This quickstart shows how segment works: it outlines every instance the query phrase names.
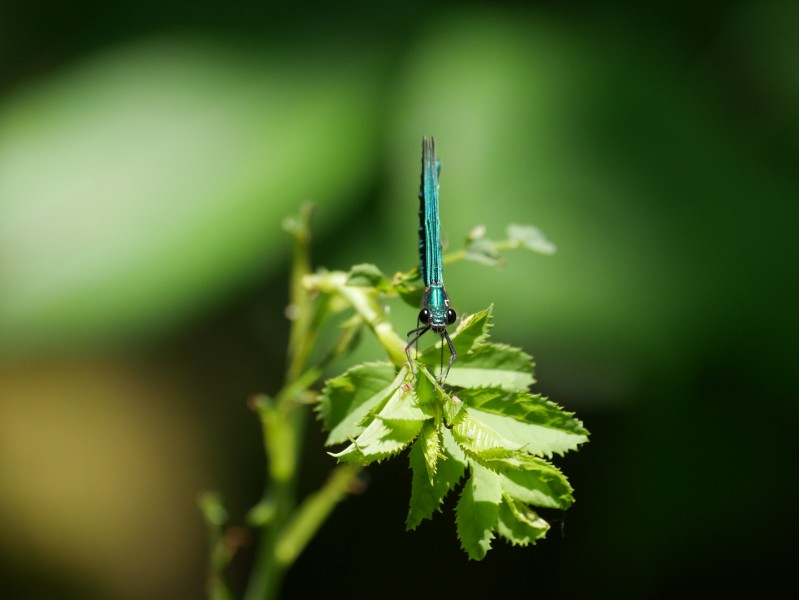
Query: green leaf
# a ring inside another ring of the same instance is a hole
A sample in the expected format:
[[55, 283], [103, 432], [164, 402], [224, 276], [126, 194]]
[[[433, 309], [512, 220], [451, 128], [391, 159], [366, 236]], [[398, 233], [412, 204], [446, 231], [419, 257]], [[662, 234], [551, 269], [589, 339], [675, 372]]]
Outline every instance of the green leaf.
[[377, 288], [387, 285], [387, 278], [377, 266], [367, 263], [363, 263], [352, 267], [347, 276], [347, 285], [365, 287], [372, 287]]
[[565, 476], [554, 466], [544, 460], [527, 456], [523, 462], [522, 470], [515, 471], [509, 470], [499, 474], [502, 488], [505, 493], [524, 503], [548, 508], [567, 509], [573, 502], [572, 489]]
[[419, 403], [423, 405], [435, 403], [440, 401], [443, 392], [441, 388], [438, 384], [435, 378], [426, 368], [422, 368], [415, 380], [414, 386]]
[[509, 392], [496, 388], [472, 388], [459, 391], [459, 396], [469, 408], [469, 414], [473, 420], [490, 429], [509, 442], [528, 453], [543, 456], [552, 456], [553, 453], [562, 454], [577, 447], [588, 440], [588, 434], [581, 422], [570, 413], [564, 411], [556, 404], [538, 395], [533, 395], [521, 392]]
[[[444, 430], [443, 434], [445, 447], [438, 463], [435, 475], [431, 482], [425, 459], [422, 440], [418, 440], [410, 450], [410, 465], [413, 472], [410, 504], [406, 525], [407, 530], [415, 529], [424, 519], [430, 519], [435, 511], [439, 510], [445, 497], [459, 482], [466, 468], [465, 458], [458, 448], [453, 454], [447, 447], [447, 437], [448, 431]], [[455, 446], [450, 435], [451, 446]]]
[[522, 451], [504, 451], [496, 450], [496, 451], [484, 453], [479, 455], [470, 455], [472, 460], [489, 469], [498, 473], [504, 473], [510, 471], [517, 471], [523, 468], [530, 456]]
[[201, 494], [198, 500], [200, 509], [207, 524], [215, 528], [220, 529], [227, 523], [229, 516], [222, 497], [220, 493], [207, 491]]
[[448, 385], [466, 388], [481, 386], [495, 386], [510, 390], [526, 391], [535, 381], [533, 373], [534, 367], [532, 357], [517, 348], [501, 344], [484, 343], [469, 353], [460, 354], [450, 370], [447, 380]]
[[452, 427], [460, 421], [461, 417], [461, 412], [465, 410], [465, 405], [457, 395], [449, 395], [443, 392], [443, 412], [445, 421], [448, 427]]
[[374, 419], [359, 437], [343, 450], [337, 453], [329, 453], [334, 457], [354, 464], [365, 465], [398, 454], [416, 438], [424, 421], [407, 421], [403, 420], [389, 421]]
[[549, 529], [549, 524], [528, 507], [507, 495], [503, 495], [503, 501], [499, 508], [496, 531], [499, 535], [515, 546], [525, 546], [535, 543], [538, 539], [543, 538]]
[[275, 481], [285, 481], [291, 478], [296, 466], [296, 448], [298, 441], [296, 429], [290, 426], [286, 418], [286, 412], [280, 409], [267, 397], [262, 395], [256, 405], [261, 420], [265, 447], [269, 458], [268, 467], [271, 479]]
[[464, 487], [456, 509], [456, 521], [458, 536], [462, 546], [472, 560], [481, 560], [490, 548], [498, 518], [499, 506], [502, 499], [502, 491], [497, 474], [476, 464], [471, 463], [471, 476]]
[[448, 426], [451, 426], [457, 422], [458, 415], [464, 406], [463, 402], [456, 396], [449, 396], [426, 367], [421, 367], [419, 375], [416, 379], [416, 390], [420, 405], [425, 405], [430, 404], [438, 407], [442, 410], [444, 418]]
[[419, 309], [423, 300], [424, 292], [424, 286], [414, 285], [405, 283], [401, 283], [394, 288], [405, 303], [415, 308]]
[[421, 445], [429, 478], [431, 482], [433, 481], [437, 470], [437, 465], [442, 454], [441, 443], [441, 436], [439, 427], [440, 423], [436, 423], [432, 421], [425, 421], [422, 427], [419, 440], [415, 445]]
[[252, 47], [190, 36], [153, 37], [88, 54], [13, 94], [4, 93], [0, 106], [0, 355], [30, 353], [134, 337], [173, 327], [228, 299], [232, 292], [285, 266], [288, 244], [280, 229], [281, 219], [305, 198], [338, 199], [317, 216], [321, 230], [340, 218], [342, 204], [356, 199], [375, 165], [376, 80], [374, 68], [335, 73], [321, 61], [299, 59], [291, 70]]
[[393, 364], [386, 362], [376, 362], [355, 366], [338, 377], [328, 380], [320, 397], [317, 411], [326, 429], [331, 430], [325, 445], [332, 445], [341, 443], [360, 434], [363, 428], [360, 424], [366, 416], [382, 402], [400, 385], [402, 372], [398, 375]]
[[466, 464], [468, 459], [461, 448], [455, 440], [450, 430], [446, 428], [442, 430], [442, 441], [444, 450], [447, 455], [457, 461]]
[[[488, 338], [488, 333], [492, 326], [492, 315], [493, 305], [486, 309], [463, 317], [451, 338], [459, 358], [485, 343]], [[418, 361], [431, 368], [438, 368], [440, 361], [442, 344], [447, 344], [442, 339], [435, 344], [429, 347], [419, 354]]]
[[473, 417], [470, 410], [462, 410], [456, 423], [451, 427], [451, 432], [454, 439], [467, 456], [483, 458], [489, 460], [515, 455], [516, 451], [521, 450], [522, 445], [505, 438], [496, 431]]
[[398, 384], [405, 374], [401, 371], [394, 383], [396, 387], [384, 405], [362, 432], [351, 444], [339, 453], [330, 453], [336, 458], [360, 464], [364, 464], [396, 454], [404, 449], [419, 433], [425, 420], [433, 417], [420, 408], [413, 388]]
[[588, 439], [586, 435], [578, 434], [560, 429], [518, 421], [512, 418], [474, 409], [469, 411], [472, 418], [483, 426], [491, 429], [526, 452], [535, 455], [550, 457], [555, 453], [561, 455], [569, 451], [574, 450]]
[[461, 394], [470, 407], [497, 414], [511, 417], [517, 420], [528, 423], [534, 423], [586, 436], [590, 433], [585, 429], [582, 422], [574, 416], [574, 413], [563, 410], [560, 406], [539, 394], [532, 394], [524, 392], [508, 392], [502, 389], [490, 388], [475, 388]]
[[488, 307], [476, 313], [464, 316], [461, 320], [452, 336], [452, 340], [459, 355], [468, 353], [474, 348], [485, 342], [488, 339], [490, 330], [493, 326], [493, 304]]
[[486, 226], [483, 224], [479, 224], [475, 226], [468, 232], [466, 240], [467, 244], [468, 244], [480, 239], [483, 239], [487, 230]]
[[[434, 414], [432, 409], [421, 405], [416, 398], [415, 392], [411, 389], [407, 391], [401, 387], [397, 387], [394, 391], [386, 404], [375, 416], [375, 418], [386, 421], [421, 421], [433, 418]], [[395, 402], [395, 398], [399, 399]]]
[[555, 245], [547, 239], [539, 229], [532, 226], [526, 225], [510, 224], [507, 229], [507, 236], [510, 241], [517, 242], [523, 247], [533, 251], [548, 255], [554, 254], [556, 250]]
[[467, 245], [465, 253], [465, 259], [482, 264], [490, 266], [494, 266], [500, 263], [501, 259], [501, 255], [497, 249], [495, 242], [485, 238], [481, 238], [471, 242]]

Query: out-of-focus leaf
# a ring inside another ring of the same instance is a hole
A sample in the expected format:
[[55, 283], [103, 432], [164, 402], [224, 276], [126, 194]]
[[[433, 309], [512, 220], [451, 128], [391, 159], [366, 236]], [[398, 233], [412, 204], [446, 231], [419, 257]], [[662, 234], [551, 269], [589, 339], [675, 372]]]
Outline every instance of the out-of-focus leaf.
[[530, 250], [544, 254], [550, 255], [555, 253], [556, 249], [555, 245], [545, 237], [543, 233], [537, 228], [533, 226], [526, 225], [510, 224], [507, 229], [507, 236], [510, 241], [518, 242], [522, 246]]
[[[171, 324], [211, 302], [247, 278], [258, 277], [282, 260], [289, 245], [279, 227], [283, 217], [309, 198], [323, 204], [352, 197], [371, 167], [374, 107], [368, 69], [331, 70], [323, 61], [287, 65], [249, 50], [241, 50], [195, 41], [152, 41], [107, 52], [21, 92], [0, 105], [0, 349], [6, 353], [39, 347], [123, 336], [131, 332]], [[330, 219], [337, 211], [319, 211], [322, 220]]]
[[366, 263], [353, 266], [348, 274], [347, 281], [348, 285], [368, 287], [377, 287], [382, 284], [386, 285], [386, 277], [376, 265]]
[[497, 251], [495, 242], [482, 238], [474, 241], [467, 246], [466, 251], [465, 258], [469, 260], [490, 266], [498, 265], [502, 255]]

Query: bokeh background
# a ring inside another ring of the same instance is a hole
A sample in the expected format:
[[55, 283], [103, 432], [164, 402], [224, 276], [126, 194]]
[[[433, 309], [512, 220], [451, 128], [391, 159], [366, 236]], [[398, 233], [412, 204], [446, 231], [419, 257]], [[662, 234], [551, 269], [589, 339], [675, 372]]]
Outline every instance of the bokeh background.
[[[443, 231], [453, 248], [479, 222], [497, 239], [511, 222], [536, 224], [559, 248], [553, 257], [511, 252], [502, 270], [461, 262], [446, 270], [448, 292], [461, 314], [495, 303], [495, 340], [522, 346], [537, 358], [538, 389], [583, 418], [593, 437], [581, 452], [558, 461], [575, 485], [577, 502], [535, 548], [515, 549], [498, 542], [483, 563], [469, 562], [456, 541], [452, 507], [413, 533], [403, 532], [411, 475], [403, 458], [370, 469], [368, 490], [340, 506], [288, 576], [283, 597], [374, 598], [583, 596], [594, 593], [666, 596], [709, 585], [715, 593], [776, 587], [795, 578], [797, 418], [799, 121], [799, 5], [789, 1], [630, 2], [341, 2], [317, 5], [79, 0], [71, 3], [9, 1], [0, 5], [0, 596], [4, 598], [163, 599], [203, 597], [207, 536], [195, 501], [201, 489], [221, 490], [237, 523], [258, 499], [263, 481], [259, 426], [245, 399], [278, 390], [284, 365], [289, 241], [280, 222], [308, 200], [316, 203], [314, 251], [318, 264], [334, 270], [372, 261], [388, 273], [415, 265], [418, 174], [421, 135], [436, 135], [443, 166], [441, 186]], [[308, 434], [302, 489], [315, 489], [332, 466], [314, 424]], [[234, 585], [242, 586], [250, 554], [245, 548], [233, 568]], [[399, 331], [414, 325], [414, 309], [394, 307]], [[368, 342], [356, 358], [383, 358]]]

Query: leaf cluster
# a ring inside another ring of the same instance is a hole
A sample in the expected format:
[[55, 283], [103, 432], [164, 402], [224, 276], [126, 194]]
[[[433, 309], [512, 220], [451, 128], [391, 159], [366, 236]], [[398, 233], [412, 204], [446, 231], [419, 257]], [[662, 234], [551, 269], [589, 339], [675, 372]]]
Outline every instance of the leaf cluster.
[[[432, 373], [440, 358], [440, 343], [418, 354], [416, 375], [407, 367], [388, 362], [377, 362], [358, 365], [326, 383], [316, 411], [329, 433], [327, 446], [346, 445], [332, 456], [343, 462], [366, 465], [396, 456], [408, 448], [413, 481], [406, 528], [415, 529], [424, 519], [430, 519], [451, 491], [461, 489], [456, 511], [457, 532], [461, 545], [471, 559], [483, 559], [497, 535], [514, 545], [530, 545], [544, 536], [550, 525], [536, 512], [535, 507], [566, 509], [573, 503], [572, 489], [565, 475], [548, 460], [555, 454], [563, 455], [588, 440], [588, 432], [577, 418], [544, 397], [527, 391], [534, 382], [533, 359], [518, 348], [489, 342], [492, 307], [463, 318], [452, 338], [459, 355], [443, 388]], [[362, 265], [354, 275], [376, 287], [386, 280]]]

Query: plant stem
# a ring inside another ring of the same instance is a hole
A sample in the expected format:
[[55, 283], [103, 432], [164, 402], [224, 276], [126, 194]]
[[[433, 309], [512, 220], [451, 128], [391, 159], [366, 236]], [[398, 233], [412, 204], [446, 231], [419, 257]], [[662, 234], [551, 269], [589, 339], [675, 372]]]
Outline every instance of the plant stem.
[[318, 491], [308, 496], [287, 524], [276, 547], [276, 555], [278, 560], [285, 565], [289, 565], [293, 563], [333, 509], [352, 489], [361, 469], [353, 465], [342, 464], [336, 467], [325, 485]]
[[386, 318], [385, 313], [375, 299], [375, 293], [371, 289], [347, 285], [347, 274], [343, 272], [326, 272], [307, 276], [304, 280], [307, 288], [327, 294], [341, 296], [351, 306], [360, 317], [373, 331], [395, 364], [402, 365], [406, 360], [405, 343], [397, 334]]
[[[448, 265], [465, 259], [468, 253], [467, 248], [463, 248], [446, 253], [443, 258], [443, 264]], [[521, 243], [516, 240], [502, 240], [504, 241], [494, 242], [492, 247], [497, 251], [521, 248]]]
[[[291, 321], [285, 389], [277, 395], [278, 403], [263, 402], [259, 407], [268, 462], [265, 502], [273, 508], [269, 521], [262, 529], [252, 571], [245, 595], [245, 600], [270, 600], [277, 597], [288, 564], [278, 559], [276, 549], [282, 531], [296, 505], [296, 484], [300, 449], [308, 410], [294, 400], [313, 382], [304, 381], [299, 386], [296, 381], [303, 371], [315, 338], [311, 331], [313, 319], [313, 302], [302, 283], [304, 277], [310, 273], [310, 231], [308, 225], [311, 214], [311, 207], [303, 207], [299, 219], [287, 221], [285, 227], [293, 237], [293, 259], [290, 285], [289, 314]], [[274, 443], [279, 436], [280, 444]]]
[[[320, 325], [329, 310], [329, 297], [336, 296], [343, 298], [373, 331], [396, 364], [402, 364], [406, 359], [403, 340], [394, 331], [377, 301], [373, 290], [347, 285], [347, 274], [339, 272], [311, 274], [309, 221], [310, 209], [305, 207], [298, 218], [287, 221], [285, 227], [293, 237], [293, 258], [290, 286], [290, 302], [288, 312], [291, 323], [285, 384], [272, 400], [263, 396], [256, 405], [262, 423], [265, 451], [268, 463], [266, 489], [263, 500], [256, 507], [263, 516], [261, 534], [244, 600], [272, 600], [278, 596], [285, 572], [294, 562], [335, 506], [351, 490], [361, 469], [351, 465], [338, 465], [322, 489], [309, 496], [297, 509], [296, 488], [300, 451], [308, 410], [299, 400], [322, 374], [324, 364], [333, 357], [345, 351], [354, 337], [357, 326], [346, 331], [330, 356], [317, 365], [309, 367], [307, 362], [315, 343]], [[323, 297], [316, 302], [311, 291], [322, 291]]]

